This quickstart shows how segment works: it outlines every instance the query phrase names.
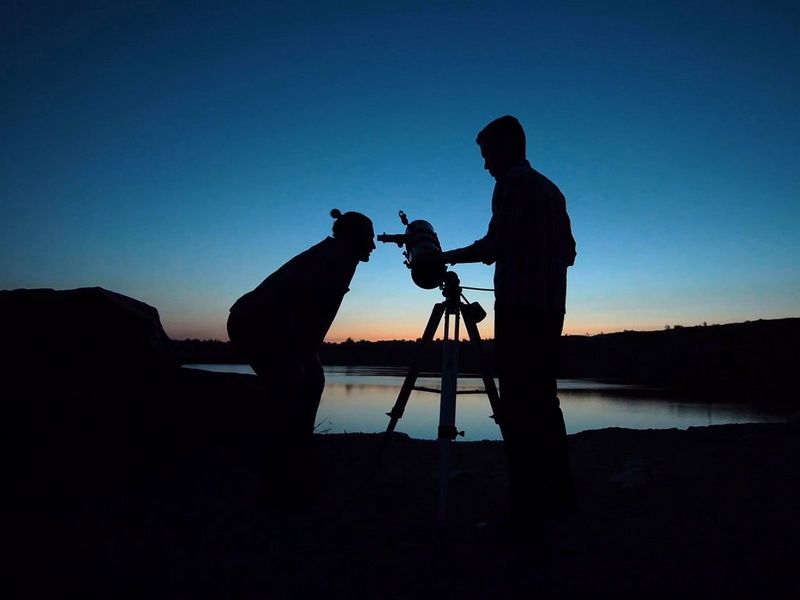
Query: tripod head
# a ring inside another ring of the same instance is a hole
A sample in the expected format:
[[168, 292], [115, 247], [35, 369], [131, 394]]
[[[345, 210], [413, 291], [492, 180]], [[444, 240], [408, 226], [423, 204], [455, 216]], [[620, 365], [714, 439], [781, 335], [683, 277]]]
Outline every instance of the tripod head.
[[465, 318], [477, 323], [481, 322], [486, 316], [486, 312], [478, 302], [469, 303], [463, 293], [463, 288], [460, 284], [459, 277], [455, 271], [446, 271], [440, 288], [445, 299], [446, 308], [451, 312], [459, 309]]
[[442, 291], [442, 295], [448, 300], [453, 300], [460, 301], [463, 289], [460, 284], [460, 280], [456, 272], [447, 270], [445, 273], [441, 285], [439, 286]]

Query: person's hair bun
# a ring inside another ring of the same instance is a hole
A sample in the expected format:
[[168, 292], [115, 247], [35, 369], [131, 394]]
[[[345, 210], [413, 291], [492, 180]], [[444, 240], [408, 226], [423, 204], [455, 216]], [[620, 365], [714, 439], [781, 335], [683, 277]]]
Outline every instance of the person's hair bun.
[[330, 211], [331, 216], [335, 219], [341, 218], [342, 214], [340, 210], [335, 208]]

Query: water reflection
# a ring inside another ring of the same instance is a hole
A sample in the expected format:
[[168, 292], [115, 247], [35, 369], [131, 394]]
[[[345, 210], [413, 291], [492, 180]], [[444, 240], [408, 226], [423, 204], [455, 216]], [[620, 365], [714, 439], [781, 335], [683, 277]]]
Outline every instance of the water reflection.
[[[779, 409], [738, 404], [713, 404], [691, 403], [672, 398], [657, 390], [602, 381], [582, 380], [559, 380], [559, 393], [568, 433], [576, 433], [583, 430], [616, 427], [639, 429], [681, 428], [730, 423], [784, 421], [787, 415]], [[318, 415], [319, 429], [330, 433], [383, 432], [390, 421], [386, 413], [394, 406], [406, 373], [404, 369], [363, 367], [325, 367], [326, 385]], [[457, 397], [457, 427], [465, 432], [464, 440], [497, 440], [501, 437], [491, 415], [488, 399], [484, 394], [464, 394]], [[435, 439], [438, 425], [439, 394], [415, 391], [411, 394], [404, 417], [398, 422], [397, 430], [421, 439]], [[245, 373], [253, 373], [247, 365], [192, 365], [206, 370]], [[458, 379], [458, 390], [483, 389], [479, 377], [463, 375]], [[440, 388], [440, 377], [427, 373], [417, 379], [417, 386]]]

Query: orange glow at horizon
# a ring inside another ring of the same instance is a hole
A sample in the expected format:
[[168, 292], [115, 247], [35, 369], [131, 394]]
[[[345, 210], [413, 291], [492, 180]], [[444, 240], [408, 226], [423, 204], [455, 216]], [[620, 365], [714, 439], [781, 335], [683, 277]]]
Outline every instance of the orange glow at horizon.
[[[357, 341], [415, 340], [422, 337], [427, 320], [428, 314], [419, 319], [410, 317], [384, 320], [376, 318], [358, 320], [350, 314], [334, 322], [325, 339], [326, 342], [340, 343], [350, 339]], [[583, 315], [566, 315], [563, 335], [594, 335], [619, 332], [626, 330], [639, 331], [663, 330], [667, 324], [690, 326], [702, 324], [690, 321], [683, 322], [677, 318], [671, 323], [630, 323], [620, 320], [604, 318], [589, 318]], [[162, 322], [169, 337], [176, 340], [193, 339], [229, 341], [225, 324], [209, 318], [191, 319], [167, 319]], [[490, 339], [494, 337], [493, 315], [491, 311], [478, 327], [482, 339]], [[434, 338], [443, 338], [443, 323], [440, 323]], [[466, 339], [466, 332], [462, 324], [461, 331], [461, 339]]]
[[[426, 323], [404, 322], [395, 321], [390, 323], [379, 323], [365, 324], [349, 323], [338, 326], [335, 322], [325, 339], [326, 342], [340, 343], [350, 339], [357, 341], [415, 340], [422, 337]], [[569, 316], [565, 322], [563, 335], [596, 335], [604, 333], [610, 333], [621, 332], [625, 330], [648, 331], [664, 329], [663, 325], [644, 323], [634, 325], [614, 323], [607, 323], [603, 325], [590, 324], [582, 321], [570, 322]], [[494, 335], [494, 325], [491, 314], [477, 326], [482, 339], [492, 339]], [[440, 323], [434, 338], [443, 338], [443, 324]], [[461, 333], [461, 339], [468, 339], [462, 324]]]

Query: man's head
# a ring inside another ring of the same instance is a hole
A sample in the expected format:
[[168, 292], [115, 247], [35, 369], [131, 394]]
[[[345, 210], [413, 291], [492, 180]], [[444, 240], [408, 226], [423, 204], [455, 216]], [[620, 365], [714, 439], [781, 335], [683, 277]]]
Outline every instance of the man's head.
[[509, 115], [505, 115], [491, 122], [479, 132], [476, 141], [480, 147], [482, 156], [485, 161], [484, 168], [489, 171], [492, 176], [496, 178], [512, 165], [526, 158], [526, 141], [524, 129], [516, 118]]
[[373, 224], [369, 218], [358, 212], [347, 212], [343, 213], [338, 209], [333, 209], [330, 214], [334, 218], [333, 231], [333, 238], [345, 242], [353, 251], [360, 261], [365, 262], [369, 261], [370, 253], [375, 249]]

